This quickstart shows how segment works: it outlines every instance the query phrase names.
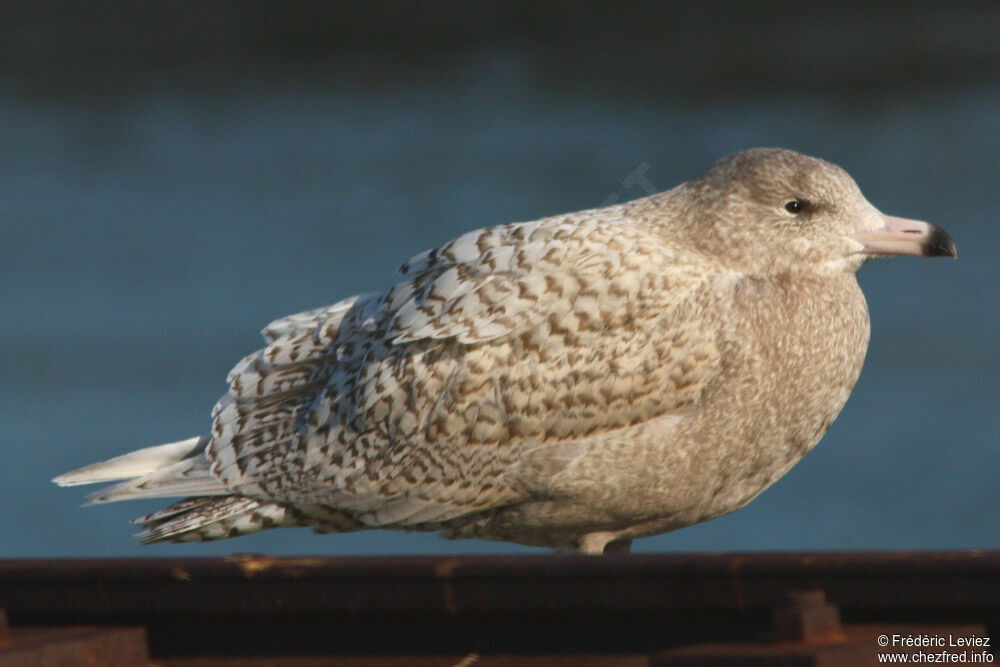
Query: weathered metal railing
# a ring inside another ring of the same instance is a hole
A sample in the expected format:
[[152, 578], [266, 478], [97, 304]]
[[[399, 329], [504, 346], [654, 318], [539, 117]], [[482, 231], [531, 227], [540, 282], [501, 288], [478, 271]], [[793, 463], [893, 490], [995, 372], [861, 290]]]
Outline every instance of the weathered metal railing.
[[[954, 552], [946, 553], [863, 553], [616, 555], [600, 557], [549, 555], [528, 556], [289, 558], [244, 555], [223, 559], [75, 560], [0, 560], [0, 608], [5, 609], [10, 626], [0, 633], [0, 667], [44, 650], [75, 656], [115, 656], [115, 664], [235, 664], [252, 656], [256, 664], [477, 664], [627, 664], [632, 665], [749, 664], [752, 655], [763, 665], [772, 657], [839, 655], [844, 664], [873, 664], [879, 651], [929, 651], [929, 647], [879, 645], [879, 635], [973, 636], [987, 641], [1000, 630], [1000, 552]], [[971, 638], [960, 650], [992, 655], [993, 647]]]

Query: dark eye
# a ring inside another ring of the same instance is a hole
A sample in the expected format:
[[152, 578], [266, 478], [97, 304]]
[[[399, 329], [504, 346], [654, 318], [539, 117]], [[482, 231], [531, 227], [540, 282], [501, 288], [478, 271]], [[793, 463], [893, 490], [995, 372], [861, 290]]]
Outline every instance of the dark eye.
[[789, 212], [795, 214], [799, 213], [805, 210], [808, 206], [808, 202], [802, 200], [794, 199], [796, 200], [791, 200], [784, 204], [784, 208]]

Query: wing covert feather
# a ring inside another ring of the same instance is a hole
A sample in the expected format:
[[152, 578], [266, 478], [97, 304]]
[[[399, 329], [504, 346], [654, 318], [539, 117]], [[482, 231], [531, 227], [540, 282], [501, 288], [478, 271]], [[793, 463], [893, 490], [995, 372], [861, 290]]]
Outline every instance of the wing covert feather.
[[506, 475], [525, 451], [550, 443], [577, 441], [689, 409], [718, 369], [717, 331], [705, 326], [705, 287], [670, 246], [625, 220], [607, 220], [599, 223], [582, 214], [477, 230], [409, 260], [401, 269], [403, 280], [382, 295], [367, 295], [277, 321], [264, 330], [270, 345], [241, 361], [230, 376], [230, 392], [216, 407], [214, 440], [209, 448], [215, 474], [243, 493], [299, 504], [328, 505], [348, 512], [367, 525], [409, 526], [438, 522], [523, 499], [523, 492]]

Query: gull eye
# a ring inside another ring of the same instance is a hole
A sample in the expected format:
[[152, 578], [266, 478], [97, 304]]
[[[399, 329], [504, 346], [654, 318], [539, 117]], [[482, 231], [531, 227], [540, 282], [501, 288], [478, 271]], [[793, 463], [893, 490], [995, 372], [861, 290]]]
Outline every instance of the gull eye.
[[798, 199], [794, 199], [785, 203], [784, 207], [789, 213], [797, 214], [805, 210], [809, 205], [807, 201]]

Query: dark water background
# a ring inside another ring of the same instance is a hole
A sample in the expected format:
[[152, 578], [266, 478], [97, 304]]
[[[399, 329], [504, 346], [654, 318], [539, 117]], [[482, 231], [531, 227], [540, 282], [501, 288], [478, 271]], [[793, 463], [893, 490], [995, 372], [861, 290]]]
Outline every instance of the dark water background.
[[913, 549], [1000, 548], [1000, 277], [998, 219], [1000, 176], [1000, 12], [993, 3], [934, 10], [907, 5], [810, 13], [791, 3], [750, 11], [735, 3], [633, 5], [628, 14], [595, 4], [432, 4], [423, 12], [387, 3], [348, 6], [250, 2], [146, 7], [41, 5], [0, 9], [0, 496], [0, 556], [155, 556], [253, 552], [322, 554], [516, 551], [521, 547], [384, 531], [319, 537], [304, 529], [273, 531], [207, 545], [137, 547], [127, 520], [164, 504], [153, 501], [80, 509], [84, 489], [58, 489], [47, 480], [62, 471], [137, 448], [204, 433], [229, 367], [261, 343], [257, 331], [271, 319], [391, 284], [393, 271], [409, 256], [472, 228], [585, 208], [644, 195], [632, 174], [663, 190], [697, 173], [726, 152], [759, 145], [784, 145], [840, 163], [855, 177], [870, 200], [885, 212], [933, 221], [951, 232], [959, 245], [959, 261], [902, 258], [868, 264], [859, 276], [872, 312], [873, 336], [865, 369], [850, 402], [818, 448], [757, 501], [728, 517], [637, 543], [637, 550]]

